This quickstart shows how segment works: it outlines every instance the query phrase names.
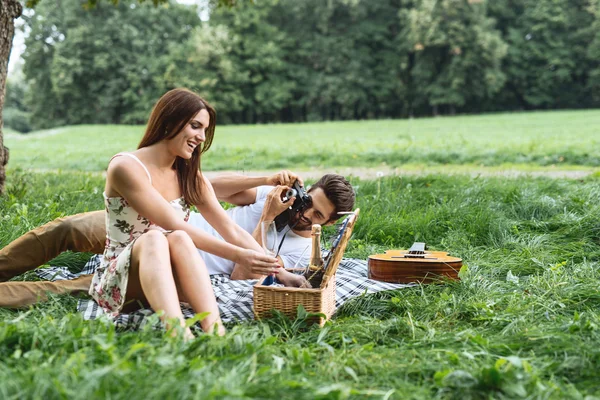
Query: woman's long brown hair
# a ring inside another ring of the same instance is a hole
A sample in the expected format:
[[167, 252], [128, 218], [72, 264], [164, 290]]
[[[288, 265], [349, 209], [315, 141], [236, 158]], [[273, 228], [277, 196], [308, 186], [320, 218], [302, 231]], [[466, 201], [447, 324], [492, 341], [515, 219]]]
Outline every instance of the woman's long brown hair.
[[179, 88], [171, 90], [162, 96], [155, 105], [149, 118], [145, 133], [139, 144], [137, 149], [149, 146], [166, 139], [171, 139], [178, 135], [200, 110], [205, 109], [209, 113], [210, 119], [209, 124], [205, 132], [205, 142], [194, 149], [191, 159], [187, 160], [177, 157], [173, 167], [176, 171], [181, 192], [186, 202], [194, 205], [202, 203], [201, 190], [202, 183], [198, 178], [198, 172], [200, 168], [201, 155], [209, 149], [213, 140], [216, 121], [216, 111], [212, 106], [198, 95], [186, 89]]

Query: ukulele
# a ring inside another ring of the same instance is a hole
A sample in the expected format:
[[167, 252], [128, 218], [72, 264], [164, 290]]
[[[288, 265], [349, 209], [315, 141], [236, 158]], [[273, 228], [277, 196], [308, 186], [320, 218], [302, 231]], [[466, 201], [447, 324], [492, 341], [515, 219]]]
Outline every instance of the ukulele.
[[409, 250], [389, 250], [382, 254], [372, 255], [368, 257], [368, 278], [393, 283], [405, 283], [416, 282], [429, 283], [438, 281], [440, 277], [445, 277], [456, 280], [458, 279], [458, 273], [462, 265], [462, 259], [449, 256], [447, 252], [439, 251], [425, 251], [425, 243], [415, 241]]

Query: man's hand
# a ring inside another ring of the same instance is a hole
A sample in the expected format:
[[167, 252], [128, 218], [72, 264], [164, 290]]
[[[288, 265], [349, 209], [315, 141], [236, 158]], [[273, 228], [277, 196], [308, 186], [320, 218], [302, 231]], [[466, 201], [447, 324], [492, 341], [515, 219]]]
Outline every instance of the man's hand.
[[262, 220], [273, 220], [280, 214], [292, 205], [295, 200], [295, 197], [290, 198], [285, 202], [282, 201], [282, 198], [289, 187], [280, 185], [271, 190], [267, 196], [264, 206], [262, 216]]
[[278, 185], [292, 187], [292, 186], [296, 180], [302, 186], [304, 186], [303, 180], [296, 174], [288, 170], [282, 170], [267, 178], [267, 185], [278, 186]]
[[311, 288], [311, 286], [304, 276], [294, 274], [284, 269], [282, 269], [280, 273], [277, 275], [277, 279], [283, 284], [288, 287], [294, 287]]

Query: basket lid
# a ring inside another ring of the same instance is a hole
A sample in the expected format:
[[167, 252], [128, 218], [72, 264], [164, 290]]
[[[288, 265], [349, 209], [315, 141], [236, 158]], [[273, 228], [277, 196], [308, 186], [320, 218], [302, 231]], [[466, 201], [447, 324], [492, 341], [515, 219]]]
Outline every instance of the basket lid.
[[353, 211], [344, 219], [337, 235], [333, 242], [327, 262], [324, 266], [325, 271], [321, 284], [321, 288], [325, 287], [330, 279], [336, 272], [352, 233], [355, 224], [360, 211], [359, 207]]

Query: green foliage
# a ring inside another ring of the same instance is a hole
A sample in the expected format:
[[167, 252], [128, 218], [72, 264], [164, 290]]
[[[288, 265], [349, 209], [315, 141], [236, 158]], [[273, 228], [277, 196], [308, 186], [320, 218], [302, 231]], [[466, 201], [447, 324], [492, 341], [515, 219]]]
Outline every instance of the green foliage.
[[4, 104], [2, 114], [4, 127], [9, 128], [22, 133], [27, 133], [31, 131], [30, 119], [31, 117], [27, 106], [25, 103], [25, 98], [28, 88], [21, 71], [18, 69], [7, 81]]
[[25, 103], [25, 98], [28, 88], [21, 71], [16, 72], [9, 78], [7, 79], [5, 97], [4, 107], [9, 108], [13, 108], [27, 113], [28, 109]]
[[590, 1], [586, 0], [571, 1], [567, 0], [545, 0], [539, 1], [520, 0], [499, 2], [506, 7], [513, 7], [523, 11], [504, 21], [505, 40], [508, 45], [508, 54], [505, 59], [504, 68], [508, 81], [503, 94], [513, 104], [517, 104], [524, 108], [573, 108], [598, 104], [591, 101], [587, 82], [597, 62], [589, 52], [594, 45], [589, 46], [597, 32], [593, 27], [598, 18]]
[[16, 131], [23, 133], [27, 133], [32, 130], [30, 124], [30, 116], [27, 112], [14, 108], [8, 107], [3, 108], [3, 122], [5, 126], [11, 128]]
[[[237, 0], [211, 0], [216, 2], [218, 5], [231, 7], [237, 5]], [[82, 4], [86, 8], [93, 8], [103, 1], [101, 0], [87, 0]], [[166, 3], [170, 0], [137, 0], [138, 3], [142, 4], [147, 1], [155, 6]], [[41, 0], [26, 0], [25, 3], [27, 7], [32, 8], [36, 7]], [[118, 0], [107, 0], [105, 1], [114, 5], [118, 5], [120, 1]], [[255, 0], [247, 0], [252, 2]]]
[[38, 129], [63, 124], [86, 123], [142, 123], [146, 121], [151, 106], [167, 89], [160, 79], [165, 69], [166, 57], [172, 47], [186, 40], [195, 25], [200, 23], [193, 8], [172, 3], [156, 7], [149, 5], [139, 5], [134, 2], [120, 2], [117, 6], [100, 4], [89, 10], [81, 9], [79, 0], [66, 0], [57, 5], [50, 2], [42, 2], [28, 22], [31, 31], [26, 41], [24, 73], [30, 83], [27, 101], [32, 113], [32, 125]]
[[[86, 123], [144, 123], [154, 101], [168, 89], [184, 85], [200, 93], [217, 106], [220, 123], [251, 123], [383, 118], [496, 110], [596, 107], [600, 104], [598, 56], [600, 17], [597, 0], [494, 0], [391, 0], [373, 1], [351, 0], [322, 0], [209, 1], [203, 11], [169, 1], [153, 6], [148, 2], [87, 2], [95, 6], [85, 11], [77, 0], [67, 0], [57, 5], [42, 1], [27, 22], [30, 32], [26, 42], [25, 73], [29, 85], [26, 104], [31, 108], [34, 128]], [[210, 20], [201, 22], [198, 15], [208, 15]]]
[[440, 1], [424, 0], [416, 8], [401, 10], [407, 23], [404, 34], [409, 46], [412, 46], [414, 67], [410, 71], [413, 88], [426, 94], [418, 100], [433, 106], [436, 114], [439, 106], [447, 106], [452, 112], [468, 103], [473, 103], [492, 98], [503, 86], [506, 78], [501, 70], [501, 62], [507, 52], [507, 46], [502, 40], [498, 31], [494, 29], [494, 21], [486, 15], [484, 3], [450, 0]]
[[[595, 33], [593, 36], [592, 42], [587, 50], [587, 55], [590, 60], [597, 60], [600, 55], [600, 1], [594, 1], [590, 6], [588, 10], [594, 14], [594, 22], [590, 29]], [[588, 89], [592, 94], [593, 98], [596, 102], [600, 101], [600, 65], [594, 64], [590, 72], [587, 90]]]
[[291, 104], [282, 111], [284, 120], [307, 120], [311, 121], [370, 118], [394, 115], [400, 115], [405, 111], [404, 86], [402, 79], [402, 66], [407, 54], [399, 46], [400, 21], [396, 16], [398, 9], [394, 2], [342, 1], [324, 2], [315, 0], [300, 2], [281, 2], [280, 7], [271, 13], [271, 19], [284, 30], [287, 38], [286, 45], [292, 81], [298, 83]]

